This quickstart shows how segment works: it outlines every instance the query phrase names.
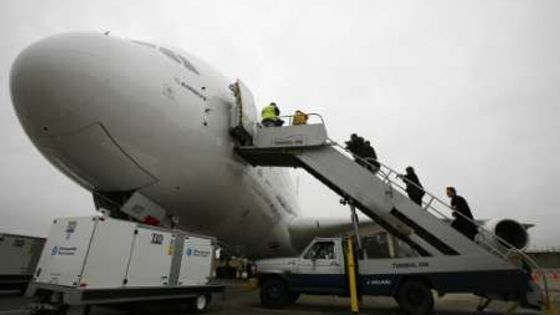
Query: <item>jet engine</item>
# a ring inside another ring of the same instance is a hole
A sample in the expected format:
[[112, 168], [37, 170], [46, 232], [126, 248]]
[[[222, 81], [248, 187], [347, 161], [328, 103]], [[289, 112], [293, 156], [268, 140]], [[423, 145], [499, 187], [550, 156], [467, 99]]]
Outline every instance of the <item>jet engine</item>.
[[524, 225], [512, 219], [494, 219], [485, 222], [483, 226], [486, 230], [491, 231], [507, 244], [495, 238], [490, 239], [490, 235], [478, 234], [482, 237], [487, 239], [485, 241], [489, 242], [507, 247], [510, 245], [520, 250], [525, 249], [529, 245], [530, 237]]

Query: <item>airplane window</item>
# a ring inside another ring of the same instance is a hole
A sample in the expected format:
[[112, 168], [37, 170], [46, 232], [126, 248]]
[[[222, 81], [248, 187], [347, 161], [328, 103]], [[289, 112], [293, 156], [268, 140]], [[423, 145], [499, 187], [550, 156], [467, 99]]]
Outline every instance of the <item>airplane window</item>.
[[145, 42], [141, 41], [133, 40], [131, 42], [147, 47], [153, 48], [157, 48], [155, 47], [157, 46], [150, 43]]
[[177, 56], [182, 60], [185, 67], [191, 71], [199, 75], [200, 73], [194, 67], [184, 56], [180, 55]]
[[174, 52], [166, 48], [162, 47], [159, 48], [159, 49], [163, 54], [167, 56], [171, 59], [180, 64], [181, 64], [181, 61]]
[[304, 257], [304, 259], [331, 259], [329, 260], [335, 259], [334, 248], [334, 243], [332, 242], [317, 242], [307, 251]]

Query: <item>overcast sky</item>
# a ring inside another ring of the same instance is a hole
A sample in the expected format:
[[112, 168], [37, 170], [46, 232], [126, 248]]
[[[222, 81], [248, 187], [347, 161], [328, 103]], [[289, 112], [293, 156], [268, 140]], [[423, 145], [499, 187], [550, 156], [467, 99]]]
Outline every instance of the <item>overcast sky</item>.
[[[31, 43], [49, 35], [71, 31], [110, 31], [119, 36], [154, 41], [180, 47], [202, 58], [231, 78], [239, 77], [251, 88], [259, 105], [274, 99], [287, 113], [297, 108], [321, 113], [327, 121], [330, 136], [342, 142], [353, 131], [371, 139], [382, 161], [400, 170], [413, 165], [425, 187], [443, 198], [445, 185], [454, 185], [469, 202], [476, 218], [510, 218], [537, 224], [531, 232], [534, 246], [560, 246], [559, 212], [560, 136], [560, 1], [488, 0], [442, 1], [300, 1], [91, 1], [1, 0], [0, 5], [0, 127], [2, 142], [0, 160], [0, 231], [44, 235], [53, 216], [93, 214], [91, 196], [53, 168], [32, 145], [20, 126], [11, 103], [8, 83], [10, 66], [19, 52]], [[297, 172], [303, 215], [346, 216], [348, 211], [337, 204], [337, 198], [305, 173]]]

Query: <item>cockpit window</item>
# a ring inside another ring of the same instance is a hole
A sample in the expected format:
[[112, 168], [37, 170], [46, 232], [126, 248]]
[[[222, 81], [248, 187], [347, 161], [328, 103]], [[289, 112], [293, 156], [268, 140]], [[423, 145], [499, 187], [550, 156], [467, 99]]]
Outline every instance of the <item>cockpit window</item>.
[[156, 49], [156, 45], [149, 43], [141, 41], [133, 40], [131, 42], [147, 47]]
[[200, 74], [193, 65], [189, 62], [187, 58], [181, 55], [178, 55], [178, 56], [182, 61], [184, 66], [191, 71], [197, 74], [198, 75]]
[[167, 56], [171, 59], [180, 64], [182, 63], [181, 61], [176, 54], [172, 51], [166, 48], [162, 47], [159, 48], [159, 49], [163, 54]]

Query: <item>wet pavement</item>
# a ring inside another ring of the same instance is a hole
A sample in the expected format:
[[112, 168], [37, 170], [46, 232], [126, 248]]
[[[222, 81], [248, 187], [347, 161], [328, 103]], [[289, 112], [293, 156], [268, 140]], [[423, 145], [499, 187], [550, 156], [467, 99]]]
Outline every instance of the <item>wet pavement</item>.
[[[349, 299], [332, 296], [316, 296], [302, 295], [296, 303], [282, 310], [265, 309], [260, 306], [259, 301], [258, 291], [250, 290], [242, 282], [232, 282], [227, 285], [225, 298], [220, 295], [215, 295], [207, 314], [285, 314], [289, 315], [320, 314], [349, 314]], [[511, 308], [512, 303], [493, 302], [484, 313], [475, 311], [479, 301], [477, 297], [470, 295], [448, 295], [436, 300], [436, 314], [443, 315], [490, 314], [505, 314], [507, 310]], [[386, 315], [401, 314], [396, 304], [392, 298], [380, 297], [364, 297], [360, 310], [360, 314], [373, 314]], [[20, 296], [15, 292], [0, 294], [0, 315], [30, 314], [25, 308], [32, 300]], [[122, 311], [101, 307], [94, 307], [89, 315], [147, 314], [181, 314], [177, 312], [166, 311], [156, 308], [149, 310], [147, 308], [137, 309], [133, 311]], [[560, 291], [552, 295], [554, 301], [560, 302]]]

